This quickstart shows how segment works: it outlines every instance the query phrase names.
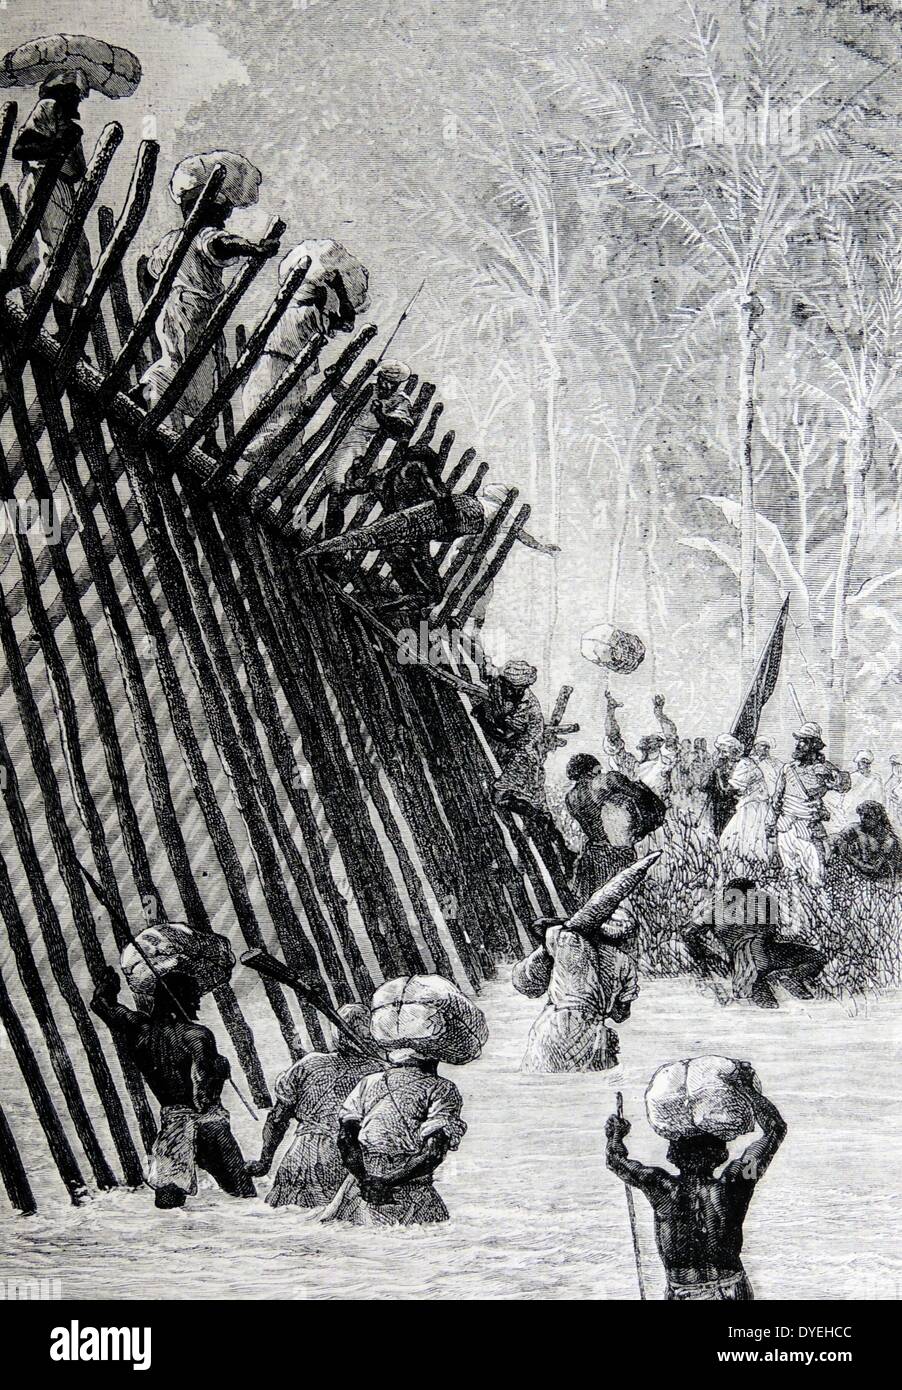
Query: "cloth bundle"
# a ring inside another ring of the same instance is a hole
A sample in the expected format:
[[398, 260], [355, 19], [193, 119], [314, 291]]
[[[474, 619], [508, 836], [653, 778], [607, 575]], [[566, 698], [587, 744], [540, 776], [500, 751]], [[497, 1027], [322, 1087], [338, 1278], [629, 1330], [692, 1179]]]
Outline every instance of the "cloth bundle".
[[637, 670], [645, 655], [645, 646], [639, 636], [614, 627], [611, 623], [600, 624], [584, 633], [581, 639], [581, 654], [592, 663], [621, 674], [630, 674]]
[[228, 981], [236, 962], [228, 938], [216, 933], [195, 931], [184, 923], [166, 922], [145, 927], [135, 938], [137, 945], [130, 943], [122, 950], [121, 967], [126, 980], [139, 1006], [149, 1009], [153, 1002], [158, 976], [163, 977], [174, 971], [192, 975], [197, 981], [202, 994], [209, 993]]
[[372, 1000], [371, 1033], [376, 1041], [390, 1049], [410, 1049], [425, 1057], [460, 1065], [478, 1058], [489, 1034], [483, 1012], [452, 983], [438, 975], [414, 975], [386, 981], [375, 993]]
[[[301, 260], [309, 258], [310, 264], [304, 283], [308, 285], [320, 285], [326, 272], [334, 269], [340, 273], [348, 299], [358, 315], [368, 307], [368, 284], [369, 276], [366, 267], [339, 242], [330, 238], [320, 239], [309, 238], [299, 243], [281, 260], [279, 267], [279, 279], [283, 284]], [[326, 307], [328, 312], [338, 312], [338, 300], [330, 289], [330, 301]]]
[[[665, 1064], [654, 1073], [645, 1094], [647, 1116], [652, 1128], [661, 1136], [669, 1140], [706, 1134], [728, 1141], [755, 1128], [752, 1105], [746, 1092], [737, 1082], [737, 1062], [723, 1056], [709, 1055]], [[753, 1084], [760, 1090], [756, 1076]]]

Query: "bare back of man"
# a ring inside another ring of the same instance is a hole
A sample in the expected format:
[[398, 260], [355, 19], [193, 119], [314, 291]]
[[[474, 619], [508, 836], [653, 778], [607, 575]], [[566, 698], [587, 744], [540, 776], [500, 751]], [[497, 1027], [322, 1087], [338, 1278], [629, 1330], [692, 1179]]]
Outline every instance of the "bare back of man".
[[231, 1069], [226, 1058], [219, 1054], [212, 1031], [194, 1020], [201, 999], [195, 982], [188, 977], [169, 975], [166, 989], [158, 988], [152, 1013], [132, 1011], [118, 1002], [119, 978], [112, 969], [96, 990], [90, 1007], [124, 1043], [161, 1108], [160, 1128], [151, 1157], [150, 1183], [156, 1190], [156, 1206], [163, 1208], [179, 1207], [196, 1188], [195, 1164], [202, 1166], [230, 1196], [253, 1197], [256, 1193], [220, 1098]]
[[637, 1162], [628, 1156], [624, 1140], [631, 1126], [621, 1116], [611, 1116], [607, 1123], [607, 1165], [619, 1178], [642, 1191], [653, 1208], [657, 1247], [667, 1275], [667, 1300], [700, 1301], [751, 1301], [755, 1297], [741, 1262], [744, 1220], [758, 1180], [762, 1177], [785, 1135], [786, 1125], [775, 1106], [750, 1083], [746, 1090], [763, 1134], [749, 1145], [739, 1159], [728, 1162], [719, 1176], [713, 1171], [729, 1157], [725, 1142], [710, 1135], [696, 1135], [671, 1141], [667, 1157], [679, 1170], [676, 1174]]

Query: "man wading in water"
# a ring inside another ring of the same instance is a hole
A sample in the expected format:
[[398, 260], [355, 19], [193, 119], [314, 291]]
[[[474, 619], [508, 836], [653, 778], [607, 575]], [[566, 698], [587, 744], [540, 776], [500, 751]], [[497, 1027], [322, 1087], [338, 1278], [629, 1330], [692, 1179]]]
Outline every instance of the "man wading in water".
[[161, 1107], [160, 1130], [153, 1147], [148, 1182], [155, 1190], [157, 1208], [182, 1207], [188, 1195], [197, 1192], [196, 1164], [210, 1173], [225, 1192], [236, 1197], [253, 1197], [257, 1194], [219, 1097], [230, 1072], [229, 1062], [218, 1052], [212, 1031], [195, 1021], [202, 994], [193, 976], [173, 971], [165, 975], [165, 987], [158, 981], [150, 1014], [131, 1010], [118, 1002], [120, 979], [112, 967], [96, 989], [90, 1008], [119, 1036]]
[[658, 1167], [648, 1167], [628, 1157], [624, 1139], [632, 1126], [619, 1115], [611, 1115], [606, 1124], [608, 1168], [625, 1182], [642, 1190], [654, 1211], [656, 1243], [667, 1275], [667, 1301], [752, 1301], [755, 1297], [740, 1259], [743, 1243], [743, 1224], [757, 1181], [764, 1175], [788, 1129], [777, 1108], [754, 1086], [754, 1074], [748, 1063], [737, 1063], [737, 1080], [746, 1092], [763, 1135], [748, 1146], [738, 1160], [730, 1161], [718, 1177], [713, 1171], [729, 1157], [726, 1142], [710, 1134], [697, 1134], [671, 1140], [666, 1157], [679, 1169], [677, 1176]]

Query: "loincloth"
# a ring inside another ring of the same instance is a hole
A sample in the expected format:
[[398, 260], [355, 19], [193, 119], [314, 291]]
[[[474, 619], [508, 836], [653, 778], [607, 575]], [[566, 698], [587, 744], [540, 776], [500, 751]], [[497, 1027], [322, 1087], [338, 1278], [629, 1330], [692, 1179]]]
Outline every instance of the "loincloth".
[[148, 1185], [156, 1190], [175, 1186], [189, 1195], [195, 1195], [197, 1191], [197, 1132], [204, 1125], [228, 1123], [227, 1113], [220, 1104], [201, 1114], [186, 1105], [163, 1106], [160, 1115], [160, 1128], [152, 1148], [147, 1178]]
[[719, 1278], [692, 1284], [686, 1284], [668, 1280], [666, 1300], [685, 1301], [752, 1301], [753, 1293], [748, 1278], [744, 1270], [739, 1270], [735, 1274], [723, 1276]]

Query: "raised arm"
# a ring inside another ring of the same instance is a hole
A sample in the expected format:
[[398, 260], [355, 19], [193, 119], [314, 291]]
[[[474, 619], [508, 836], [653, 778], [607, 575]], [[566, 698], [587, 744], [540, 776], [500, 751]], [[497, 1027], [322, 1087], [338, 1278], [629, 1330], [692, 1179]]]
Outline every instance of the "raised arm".
[[547, 992], [551, 979], [554, 962], [543, 943], [526, 958], [516, 963], [513, 969], [511, 981], [516, 990], [527, 997], [538, 998]]
[[661, 695], [654, 695], [653, 700], [653, 709], [664, 738], [664, 745], [670, 750], [676, 750], [678, 746], [678, 732], [676, 724], [665, 712], [665, 698]]
[[[740, 1179], [754, 1183], [763, 1176], [784, 1139], [787, 1132], [787, 1125], [775, 1105], [749, 1082], [746, 1088], [751, 1101], [755, 1118], [762, 1131], [762, 1135], [747, 1146], [740, 1158], [731, 1162], [724, 1171], [723, 1178], [728, 1181]], [[747, 1063], [739, 1063], [741, 1077], [752, 1070]]]
[[605, 695], [606, 708], [605, 719], [605, 734], [608, 747], [612, 753], [622, 753], [625, 749], [625, 745], [615, 711], [622, 707], [622, 703], [617, 701], [607, 689]]
[[669, 1180], [669, 1176], [664, 1170], [642, 1164], [630, 1158], [624, 1141], [631, 1128], [630, 1122], [615, 1113], [608, 1118], [605, 1129], [607, 1139], [606, 1154], [606, 1164], [609, 1170], [624, 1181], [640, 1189], [650, 1196], [657, 1195]]
[[126, 1007], [118, 1002], [118, 996], [121, 985], [118, 973], [110, 966], [97, 984], [89, 1008], [113, 1031], [125, 1034], [133, 1032], [146, 1021], [144, 1016]]
[[223, 260], [227, 260], [236, 257], [268, 259], [278, 254], [280, 244], [278, 239], [268, 239], [258, 242], [250, 240], [232, 233], [220, 232], [209, 241], [210, 249], [215, 256]]

